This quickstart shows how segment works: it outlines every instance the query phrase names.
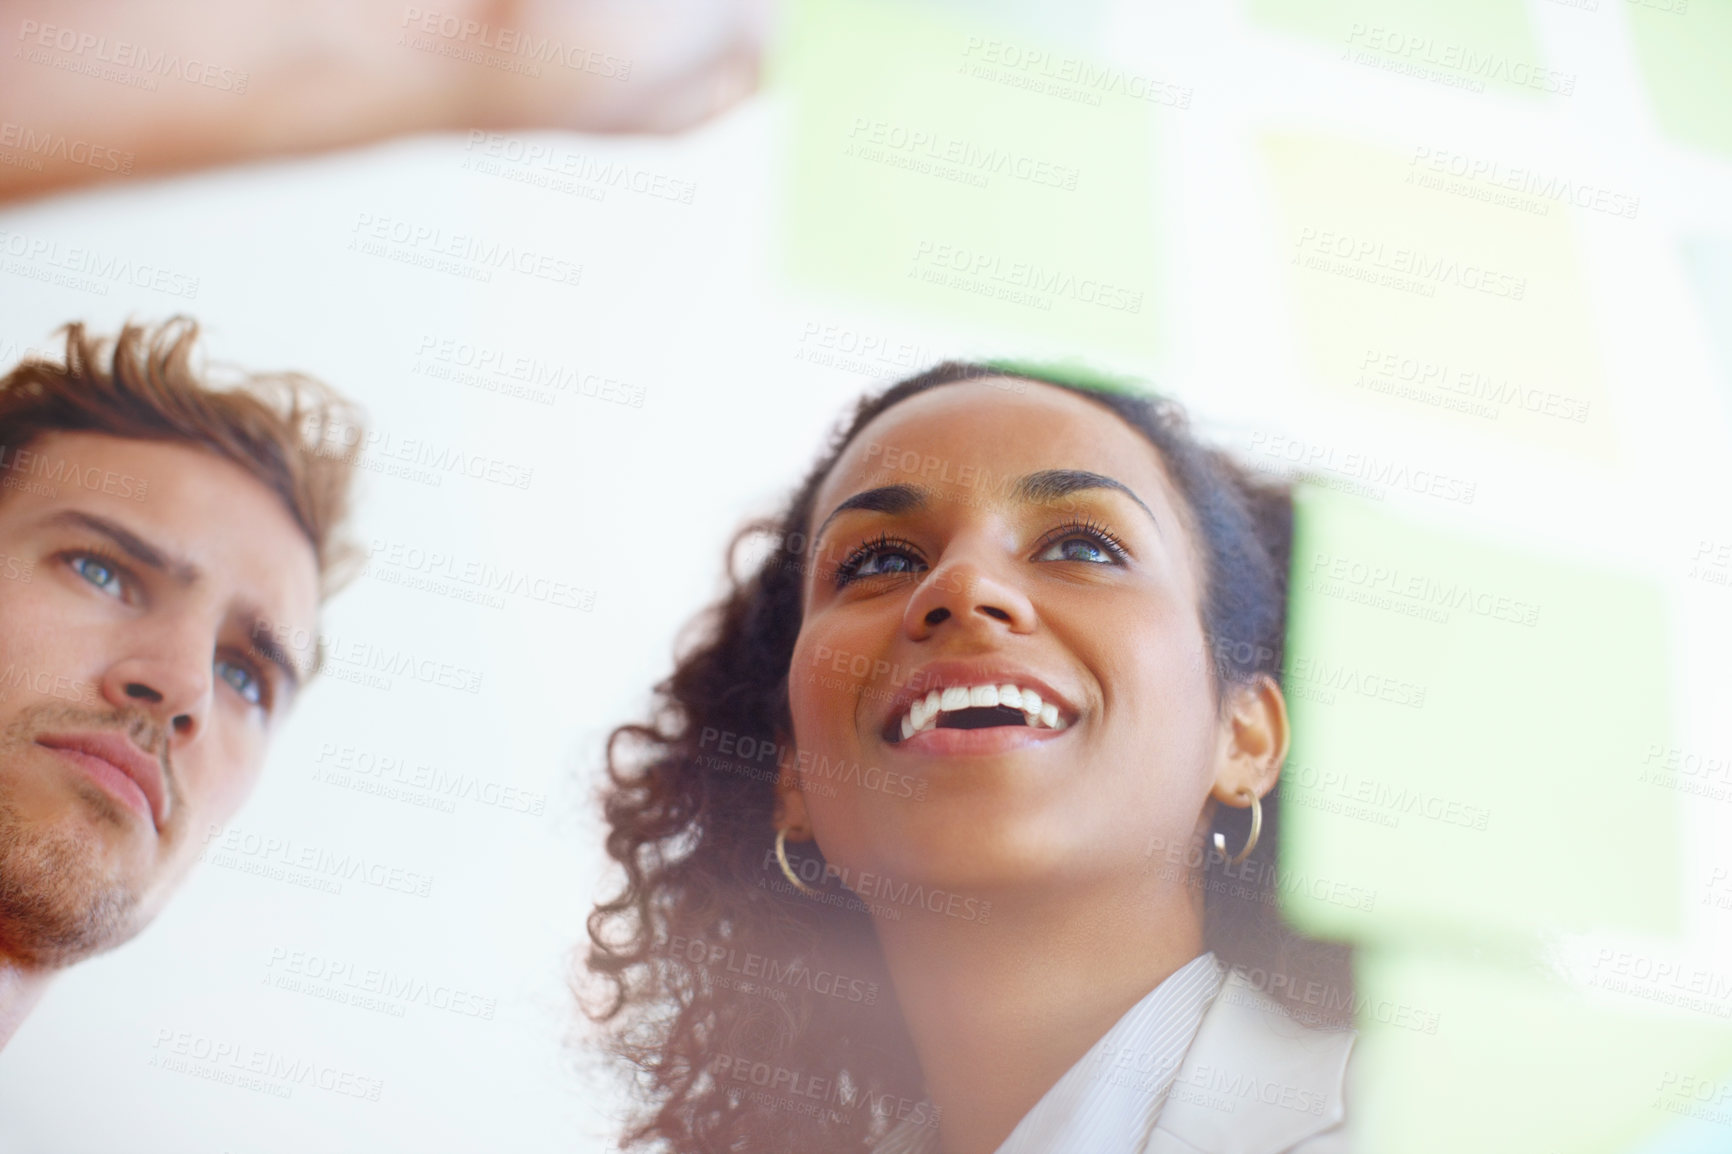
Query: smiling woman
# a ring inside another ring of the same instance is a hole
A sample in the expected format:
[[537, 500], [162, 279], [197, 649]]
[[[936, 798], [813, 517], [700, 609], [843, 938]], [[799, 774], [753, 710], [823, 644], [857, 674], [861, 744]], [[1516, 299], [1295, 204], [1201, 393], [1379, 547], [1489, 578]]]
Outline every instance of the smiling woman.
[[624, 890], [591, 914], [592, 1014], [609, 1023], [616, 1052], [635, 1067], [648, 1101], [627, 1140], [681, 1151], [1228, 1151], [1340, 1150], [1349, 1031], [1337, 1028], [1351, 999], [1341, 950], [1291, 934], [1277, 915], [1275, 788], [1289, 739], [1280, 676], [1290, 506], [1287, 497], [1195, 440], [1175, 406], [1109, 384], [1033, 368], [950, 363], [865, 400], [778, 521], [748, 527], [735, 544], [761, 546], [666, 683], [652, 722], [619, 727], [609, 747], [609, 852], [626, 871]]

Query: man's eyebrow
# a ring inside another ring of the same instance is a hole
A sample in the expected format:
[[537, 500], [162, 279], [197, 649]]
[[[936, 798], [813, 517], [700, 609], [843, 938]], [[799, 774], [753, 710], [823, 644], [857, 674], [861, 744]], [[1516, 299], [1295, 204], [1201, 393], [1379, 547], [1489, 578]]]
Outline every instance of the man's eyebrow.
[[139, 565], [164, 573], [182, 585], [193, 585], [202, 575], [200, 570], [190, 562], [171, 555], [119, 523], [107, 518], [77, 510], [64, 510], [47, 519], [48, 524], [84, 529], [104, 537]]
[[290, 688], [291, 693], [298, 692], [305, 678], [313, 675], [317, 669], [318, 662], [316, 656], [312, 667], [305, 674], [295, 666], [288, 647], [277, 639], [278, 630], [258, 611], [246, 611], [248, 643], [254, 652], [280, 669]]
[[1018, 482], [1014, 490], [1017, 497], [1026, 501], [1038, 503], [1054, 502], [1072, 494], [1093, 489], [1108, 489], [1123, 493], [1144, 510], [1159, 530], [1160, 522], [1150, 507], [1127, 486], [1116, 479], [1086, 470], [1044, 470], [1027, 475]]
[[821, 537], [830, 522], [843, 513], [851, 511], [872, 511], [894, 515], [908, 512], [925, 504], [928, 499], [927, 491], [917, 486], [906, 484], [896, 484], [865, 490], [850, 497], [842, 502], [827, 516], [814, 535], [814, 539]]

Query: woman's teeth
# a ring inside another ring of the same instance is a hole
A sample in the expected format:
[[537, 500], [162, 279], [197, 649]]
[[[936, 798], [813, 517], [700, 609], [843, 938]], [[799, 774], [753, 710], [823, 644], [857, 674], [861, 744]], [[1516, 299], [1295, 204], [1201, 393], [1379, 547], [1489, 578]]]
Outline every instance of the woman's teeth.
[[938, 727], [940, 716], [971, 709], [1006, 709], [1020, 711], [1025, 725], [1060, 730], [1066, 728], [1067, 722], [1061, 717], [1055, 704], [1043, 702], [1038, 691], [1019, 687], [1013, 684], [966, 687], [955, 686], [929, 692], [925, 697], [914, 701], [900, 722], [901, 739], [906, 739], [917, 733]]

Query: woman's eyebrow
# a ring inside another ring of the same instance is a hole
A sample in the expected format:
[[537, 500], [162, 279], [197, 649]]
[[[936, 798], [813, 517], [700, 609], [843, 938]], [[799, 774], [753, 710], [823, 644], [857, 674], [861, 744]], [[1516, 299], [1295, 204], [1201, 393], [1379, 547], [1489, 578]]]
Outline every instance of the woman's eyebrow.
[[1024, 476], [1015, 486], [1015, 495], [1022, 500], [1034, 503], [1051, 503], [1078, 492], [1094, 489], [1110, 489], [1125, 494], [1147, 513], [1159, 531], [1161, 523], [1150, 507], [1127, 486], [1116, 479], [1086, 470], [1044, 470]]
[[814, 539], [821, 537], [828, 526], [836, 517], [846, 512], [864, 510], [894, 515], [909, 512], [925, 504], [929, 496], [928, 491], [920, 487], [907, 484], [896, 484], [865, 490], [850, 497], [839, 504], [825, 519], [814, 534]]

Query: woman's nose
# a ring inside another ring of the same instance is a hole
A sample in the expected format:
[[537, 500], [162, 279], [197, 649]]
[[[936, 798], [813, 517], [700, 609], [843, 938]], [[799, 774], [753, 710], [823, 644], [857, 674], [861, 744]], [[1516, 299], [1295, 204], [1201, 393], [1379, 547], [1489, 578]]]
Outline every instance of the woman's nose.
[[947, 560], [929, 572], [915, 593], [905, 613], [904, 626], [911, 638], [919, 641], [946, 627], [974, 630], [1006, 629], [1014, 633], [1028, 632], [1035, 626], [1034, 606], [1014, 575], [1007, 571], [1008, 563], [992, 563], [971, 554]]

